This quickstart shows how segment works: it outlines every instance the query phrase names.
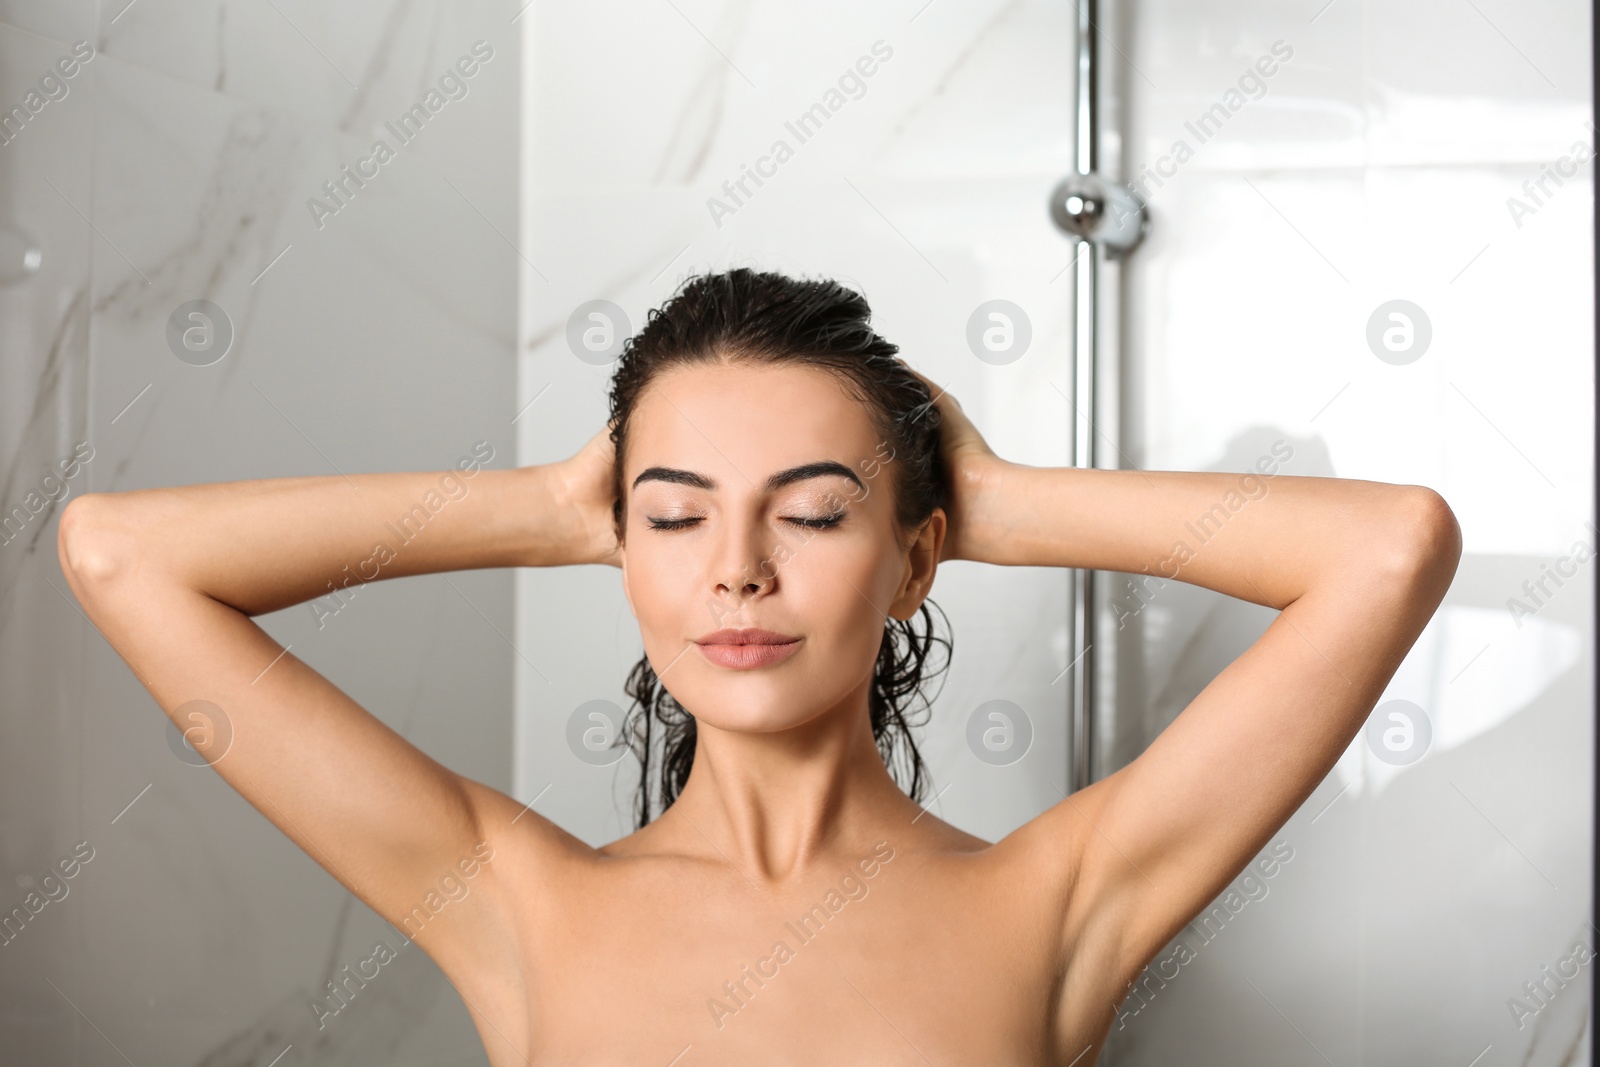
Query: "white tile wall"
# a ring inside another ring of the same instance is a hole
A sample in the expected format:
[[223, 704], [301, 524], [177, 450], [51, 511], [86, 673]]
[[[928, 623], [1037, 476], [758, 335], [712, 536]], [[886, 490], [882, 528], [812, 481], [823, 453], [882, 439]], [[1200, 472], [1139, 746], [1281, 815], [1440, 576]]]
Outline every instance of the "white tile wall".
[[[1587, 10], [1581, 5], [1335, 4], [1308, 25], [1298, 14], [1247, 7], [1187, 11], [1192, 40], [1140, 8], [1129, 57], [1163, 55], [1171, 68], [1214, 71], [1210, 92], [1225, 90], [1229, 65], [1206, 53], [1213, 26], [1237, 26], [1226, 53], [1236, 64], [1283, 38], [1296, 49], [1260, 101], [1250, 101], [1153, 196], [1153, 236], [1131, 265], [1129, 342], [1141, 384], [1132, 391], [1130, 457], [1151, 468], [1241, 470], [1262, 443], [1283, 436], [1297, 451], [1287, 472], [1431, 485], [1453, 505], [1465, 533], [1465, 555], [1450, 595], [1384, 695], [1421, 704], [1434, 726], [1433, 746], [1419, 763], [1391, 768], [1358, 741], [1282, 833], [1298, 852], [1255, 915], [1227, 932], [1166, 989], [1114, 1031], [1103, 1060], [1117, 1064], [1339, 1062], [1587, 1063], [1586, 972], [1519, 1028], [1510, 1001], [1527, 981], [1590, 934], [1592, 696], [1589, 680], [1594, 615], [1587, 581], [1571, 581], [1536, 618], [1517, 627], [1506, 601], [1581, 538], [1592, 512], [1592, 164], [1583, 165], [1518, 224], [1506, 201], [1580, 140], [1588, 144]], [[1113, 762], [1131, 758], [1266, 621], [1193, 650], [1183, 643], [1239, 609], [1213, 594], [1192, 591], [1136, 618], [1121, 687]], [[1363, 336], [1373, 309], [1395, 297], [1421, 305], [1433, 328], [1431, 347], [1418, 362], [1396, 367], [1374, 357]], [[1136, 125], [1151, 116], [1127, 161], [1133, 174], [1168, 149], [1170, 123], [1195, 111], [1134, 77], [1127, 106]]]

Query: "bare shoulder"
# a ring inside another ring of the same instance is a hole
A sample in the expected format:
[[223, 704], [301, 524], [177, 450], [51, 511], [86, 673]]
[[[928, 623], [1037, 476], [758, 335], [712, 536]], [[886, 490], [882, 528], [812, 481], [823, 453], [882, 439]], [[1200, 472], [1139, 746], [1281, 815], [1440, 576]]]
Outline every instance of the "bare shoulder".
[[1054, 805], [1025, 822], [1000, 839], [994, 847], [1004, 855], [1006, 862], [1035, 880], [1039, 888], [1049, 887], [1066, 890], [1077, 882], [1082, 833], [1088, 826], [1087, 821], [1074, 817], [1072, 804], [1062, 803]]
[[920, 828], [915, 836], [909, 839], [910, 847], [926, 849], [931, 852], [958, 855], [985, 853], [994, 847], [994, 843], [967, 832], [925, 811], [912, 824], [912, 828]]
[[1041, 932], [1060, 929], [1075, 870], [1070, 851], [1062, 848], [1058, 830], [1040, 816], [992, 842], [923, 812], [903, 835], [891, 835], [895, 848], [912, 859], [912, 865], [922, 868], [923, 877], [938, 881], [923, 888], [929, 900], [941, 899], [952, 905], [977, 905], [1005, 912], [1004, 924], [1037, 940]]
[[479, 839], [506, 861], [498, 868], [501, 878], [516, 884], [542, 884], [566, 865], [591, 861], [598, 856], [599, 851], [533, 809], [532, 803], [521, 803], [501, 791], [471, 779], [461, 779], [473, 812]]

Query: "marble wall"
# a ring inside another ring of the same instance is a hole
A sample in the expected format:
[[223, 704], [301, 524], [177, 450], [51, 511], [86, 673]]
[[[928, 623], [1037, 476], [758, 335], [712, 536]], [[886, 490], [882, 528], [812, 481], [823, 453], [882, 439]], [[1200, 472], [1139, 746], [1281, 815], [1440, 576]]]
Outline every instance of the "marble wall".
[[[1282, 449], [1282, 472], [1428, 485], [1446, 496], [1464, 526], [1465, 554], [1451, 594], [1380, 701], [1372, 742], [1361, 736], [1271, 846], [1287, 857], [1222, 934], [1158, 955], [1169, 976], [1123, 1004], [1105, 1064], [1455, 1063], [1552, 1065], [1587, 1061], [1588, 970], [1540, 999], [1524, 987], [1590, 935], [1593, 572], [1527, 592], [1578, 545], [1592, 546], [1592, 297], [1589, 9], [1577, 0], [1451, 5], [1432, 0], [1168, 3], [1102, 3], [1106, 173], [1134, 181], [1151, 204], [1151, 235], [1124, 270], [1105, 271], [1102, 446], [1110, 465], [1243, 472]], [[1066, 463], [1071, 432], [1071, 246], [1051, 227], [1045, 198], [1072, 166], [1072, 4], [1031, 2], [762, 5], [601, 3], [536, 5], [525, 15], [524, 163], [518, 453], [524, 463], [567, 456], [603, 425], [608, 369], [573, 349], [567, 329], [604, 299], [623, 337], [689, 273], [745, 265], [842, 278], [864, 288], [879, 327], [917, 367], [950, 387], [1000, 454], [1037, 466]], [[954, 626], [955, 659], [924, 736], [940, 816], [992, 841], [1061, 799], [1067, 762], [1068, 585], [1060, 572], [947, 564], [933, 593]], [[592, 765], [573, 757], [566, 729], [596, 701], [627, 708], [622, 682], [642, 647], [614, 571], [592, 568], [518, 575], [517, 753], [516, 794], [594, 845], [626, 834], [636, 764]], [[1101, 604], [1102, 771], [1129, 761], [1269, 624], [1271, 611], [1178, 583], [1136, 590], [1117, 580]], [[971, 714], [993, 700], [1010, 701], [1033, 727], [1026, 757], [1001, 767], [980, 761], [964, 739]], [[966, 332], [981, 304], [999, 298], [1020, 306], [1032, 327], [1029, 347], [1003, 366], [977, 357]], [[820, 101], [831, 117], [803, 138], [790, 125]], [[1381, 736], [1392, 725], [1414, 742], [1398, 753]], [[866, 56], [871, 75], [842, 80]]]
[[[129, 670], [79, 612], [58, 567], [55, 539], [61, 507], [80, 493], [288, 475], [447, 468], [487, 441], [494, 468], [512, 464], [520, 35], [505, 4], [414, 0], [325, 6], [307, 1], [0, 1], [0, 110], [14, 116], [0, 135], [0, 498], [10, 520], [0, 538], [0, 910], [38, 899], [44, 875], [68, 861], [76, 875], [0, 948], [0, 1061], [48, 1063], [336, 1064], [485, 1063], [481, 1045], [461, 1000], [422, 953], [404, 954], [333, 1018], [314, 1008], [334, 971], [367, 957], [388, 928], [205, 767], [193, 767], [169, 746], [168, 722]], [[330, 619], [303, 605], [261, 618], [262, 626], [393, 727], [449, 766], [501, 788], [510, 788], [512, 578], [508, 571], [480, 571], [369, 586]], [[170, 343], [173, 315], [193, 301], [210, 301], [215, 335]], [[409, 135], [390, 126], [436, 89], [444, 101]], [[474, 56], [472, 76], [440, 82], [464, 56]]]

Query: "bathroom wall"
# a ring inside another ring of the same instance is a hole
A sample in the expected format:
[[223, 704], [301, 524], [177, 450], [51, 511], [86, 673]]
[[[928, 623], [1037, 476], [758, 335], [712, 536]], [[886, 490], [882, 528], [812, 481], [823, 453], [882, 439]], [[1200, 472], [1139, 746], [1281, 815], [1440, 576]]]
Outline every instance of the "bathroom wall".
[[[1125, 275], [1123, 452], [1140, 468], [1251, 471], [1262, 455], [1292, 453], [1279, 472], [1429, 485], [1446, 497], [1464, 530], [1464, 555], [1449, 595], [1380, 700], [1366, 730], [1270, 845], [1293, 855], [1271, 876], [1235, 880], [1224, 923], [1180, 933], [1123, 1004], [1103, 1061], [1117, 1064], [1456, 1063], [1546, 1065], [1588, 1063], [1591, 969], [1561, 961], [1592, 941], [1593, 633], [1593, 162], [1589, 6], [1578, 2], [1444, 4], [1410, 0], [1286, 7], [1246, 3], [1117, 5], [1113, 35], [1127, 60], [1114, 76], [1124, 135], [1111, 162], [1149, 198], [1153, 226]], [[1124, 575], [1112, 589], [1120, 642], [1104, 767], [1125, 763], [1272, 620], [1273, 612], [1177, 582], [1132, 585]]]
[[[611, 356], [604, 351], [605, 323], [619, 345], [690, 273], [741, 265], [845, 280], [865, 290], [876, 326], [912, 363], [949, 385], [1001, 453], [1040, 465], [1068, 461], [1070, 401], [1059, 390], [1070, 327], [1070, 245], [1049, 225], [1044, 198], [1067, 164], [1071, 82], [1058, 45], [1071, 32], [1070, 8], [1046, 4], [859, 7], [835, 3], [803, 9], [691, 3], [648, 8], [603, 2], [582, 8], [538, 3], [525, 15], [524, 209], [519, 417], [521, 462], [547, 462], [570, 454], [604, 425]], [[998, 569], [959, 561], [943, 566], [932, 599], [949, 617], [955, 650], [920, 747], [933, 773], [929, 809], [979, 835], [999, 836], [1064, 796], [1066, 759], [1066, 573], [1042, 568]], [[614, 569], [592, 567], [520, 573], [518, 695], [517, 790], [541, 812], [596, 846], [629, 832], [638, 765], [630, 755], [610, 764], [577, 758], [567, 740], [570, 723], [597, 713], [612, 724], [629, 705], [622, 683], [643, 649]], [[982, 304], [999, 298], [1025, 307], [1004, 367], [984, 363], [968, 348], [967, 327]], [[972, 714], [995, 700], [1014, 726], [1014, 747], [989, 764], [975, 756], [965, 733]], [[728, 194], [747, 167], [770, 176]], [[570, 47], [599, 33], [608, 45], [598, 52]], [[593, 352], [582, 344], [582, 328], [598, 329]], [[798, 125], [815, 104], [830, 117]]]
[[[421, 0], [345, 4], [66, 0], [50, 3], [0, 1], [0, 111], [27, 110], [0, 139], [0, 505], [9, 517], [0, 553], [0, 910], [47, 901], [0, 946], [0, 1061], [59, 1064], [426, 1064], [487, 1062], [463, 1003], [425, 955], [405, 950], [345, 1004], [328, 998], [327, 979], [401, 939], [209, 770], [188, 761], [154, 700], [79, 611], [58, 567], [55, 538], [62, 506], [79, 494], [266, 477], [453, 468], [462, 456], [513, 464], [519, 30], [502, 4]], [[312, 602], [260, 618], [265, 630], [438, 760], [500, 788], [510, 788], [512, 579], [509, 571], [478, 571], [366, 585], [346, 601]], [[481, 40], [492, 51], [410, 138], [388, 129]], [[335, 199], [322, 188], [370, 156], [379, 138], [394, 152]], [[196, 300], [211, 324], [186, 317]], [[45, 882], [65, 862], [74, 876]]]
[[[1576, 0], [1532, 4], [1338, 1], [1293, 8], [1264, 3], [1102, 4], [1106, 174], [1135, 179], [1151, 204], [1151, 234], [1124, 269], [1105, 269], [1103, 464], [1146, 469], [1253, 471], [1263, 455], [1282, 473], [1430, 485], [1451, 503], [1465, 532], [1464, 558], [1450, 595], [1380, 701], [1378, 716], [1270, 846], [1275, 871], [1232, 894], [1245, 902], [1220, 934], [1157, 954], [1169, 976], [1123, 1004], [1102, 1063], [1574, 1064], [1588, 1058], [1588, 969], [1539, 1001], [1523, 988], [1590, 934], [1591, 572], [1526, 589], [1592, 547], [1592, 296], [1588, 9]], [[526, 52], [517, 427], [519, 463], [566, 457], [601, 427], [614, 348], [690, 273], [744, 265], [846, 279], [866, 291], [878, 326], [918, 368], [949, 387], [1001, 455], [1038, 466], [1069, 462], [1072, 246], [1050, 225], [1045, 198], [1072, 166], [1072, 4], [907, 2], [892, 5], [534, 4], [522, 18]], [[1063, 572], [957, 563], [944, 566], [932, 597], [950, 614], [956, 654], [923, 736], [934, 813], [992, 841], [1060, 800], [1067, 781], [1068, 585]], [[594, 845], [627, 833], [637, 764], [599, 760], [568, 738], [621, 717], [624, 676], [643, 650], [614, 571], [598, 567], [518, 574], [516, 795]], [[1098, 634], [1102, 774], [1130, 759], [1269, 624], [1271, 611], [1180, 583], [1132, 588], [1120, 574], [1104, 582]], [[968, 744], [969, 723], [1000, 708], [1032, 738], [1006, 753]], [[1027, 330], [1006, 351], [983, 353], [967, 339], [998, 299]], [[792, 125], [817, 103], [829, 117], [806, 131]]]

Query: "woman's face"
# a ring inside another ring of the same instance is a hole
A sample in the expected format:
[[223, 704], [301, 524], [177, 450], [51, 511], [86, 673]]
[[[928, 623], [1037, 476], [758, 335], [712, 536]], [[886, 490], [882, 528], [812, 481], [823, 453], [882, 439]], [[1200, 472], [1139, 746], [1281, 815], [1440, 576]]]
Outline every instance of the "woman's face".
[[[716, 363], [674, 369], [657, 378], [637, 404], [629, 429], [622, 483], [626, 503], [621, 551], [624, 590], [640, 626], [646, 655], [665, 688], [702, 723], [726, 730], [768, 732], [797, 726], [866, 692], [889, 616], [905, 620], [917, 611], [931, 584], [945, 517], [938, 511], [916, 543], [902, 550], [894, 537], [893, 449], [875, 434], [866, 409], [828, 372], [800, 365], [744, 366]], [[782, 662], [740, 670], [713, 661], [696, 640], [724, 629], [760, 628], [800, 639]]]

